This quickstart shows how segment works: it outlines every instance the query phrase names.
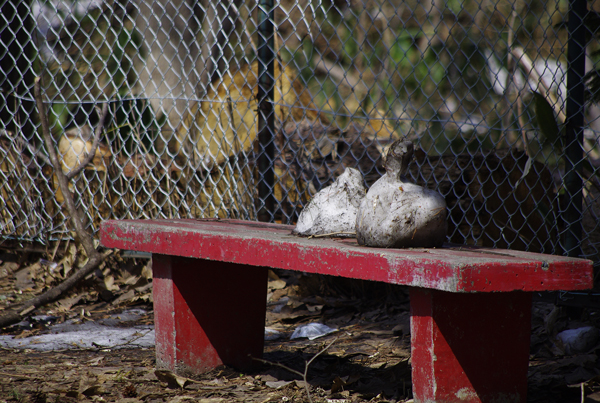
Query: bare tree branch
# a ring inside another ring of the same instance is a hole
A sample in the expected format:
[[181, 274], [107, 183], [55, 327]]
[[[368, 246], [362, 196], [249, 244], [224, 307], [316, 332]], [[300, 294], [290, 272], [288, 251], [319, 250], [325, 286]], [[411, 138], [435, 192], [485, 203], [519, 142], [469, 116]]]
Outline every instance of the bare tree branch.
[[[65, 292], [70, 289], [83, 279], [105, 260], [114, 251], [110, 250], [100, 253], [94, 248], [92, 235], [84, 227], [82, 214], [76, 209], [72, 194], [69, 189], [67, 178], [63, 172], [55, 149], [55, 145], [51, 134], [41, 91], [40, 78], [35, 78], [34, 89], [35, 97], [42, 128], [42, 134], [53, 169], [57, 177], [60, 189], [63, 194], [68, 213], [77, 236], [82, 244], [89, 259], [86, 264], [57, 286], [29, 300], [23, 304], [19, 304], [8, 308], [0, 318], [0, 328], [19, 322], [26, 315], [39, 307], [56, 300]], [[94, 142], [96, 147], [103, 123], [103, 118], [101, 117]], [[80, 167], [87, 165], [85, 161]]]
[[552, 94], [548, 85], [540, 76], [538, 72], [535, 68], [534, 64], [527, 54], [526, 54], [524, 49], [520, 47], [515, 47], [510, 51], [517, 63], [518, 63], [525, 69], [527, 74], [526, 79], [532, 77], [534, 81], [540, 84], [538, 90], [544, 97], [548, 97], [550, 102], [559, 118], [560, 122], [565, 122], [566, 120], [565, 112], [561, 109], [561, 105], [557, 101], [556, 97]]
[[73, 274], [58, 285], [50, 289], [42, 294], [27, 301], [17, 309], [13, 307], [8, 308], [0, 317], [0, 328], [2, 328], [20, 322], [24, 316], [41, 306], [43, 306], [58, 299], [63, 294], [74, 286], [89, 274], [109, 256], [113, 253], [113, 250], [109, 250], [102, 253], [96, 252], [94, 256], [90, 257], [87, 263]]
[[83, 224], [84, 221], [76, 207], [70, 192], [67, 179], [62, 171], [61, 165], [56, 152], [54, 142], [50, 131], [48, 119], [42, 97], [41, 90], [40, 77], [36, 77], [34, 88], [35, 97], [42, 128], [42, 135], [53, 167], [58, 181], [59, 187], [64, 197], [66, 207], [75, 231], [87, 254], [91, 258], [98, 253], [93, 245], [92, 237], [84, 227]]

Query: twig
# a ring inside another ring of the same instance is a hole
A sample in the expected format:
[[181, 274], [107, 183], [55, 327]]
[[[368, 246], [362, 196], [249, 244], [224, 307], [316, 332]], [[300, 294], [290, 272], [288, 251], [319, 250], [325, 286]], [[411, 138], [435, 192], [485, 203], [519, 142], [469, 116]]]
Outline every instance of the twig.
[[438, 211], [433, 215], [435, 216], [439, 214], [445, 210], [446, 210], [447, 207], [443, 206], [445, 207], [440, 207], [432, 209], [431, 208], [432, 213], [434, 211]]
[[309, 402], [313, 403], [310, 393], [308, 385], [307, 378], [308, 369], [309, 367], [316, 358], [330, 348], [339, 338], [339, 336], [332, 341], [324, 348], [311, 358], [305, 365], [305, 370], [303, 376], [304, 384]]
[[89, 350], [96, 351], [101, 350], [114, 349], [118, 347], [123, 347], [129, 345], [130, 345], [141, 338], [142, 338], [149, 334], [152, 330], [153, 329], [150, 329], [146, 331], [146, 332], [123, 343], [112, 345], [104, 345], [96, 343], [91, 343], [97, 348]]
[[333, 340], [324, 348], [316, 354], [307, 362], [305, 366], [304, 379], [306, 381], [307, 374], [308, 370], [308, 368], [316, 358], [329, 349], [334, 343], [338, 341], [339, 337], [339, 336]]
[[69, 215], [75, 231], [87, 254], [90, 260], [93, 255], [98, 253], [93, 244], [92, 238], [83, 225], [84, 221], [80, 215], [71, 196], [71, 192], [68, 185], [67, 179], [62, 171], [60, 162], [54, 147], [54, 142], [51, 135], [50, 129], [45, 107], [43, 101], [41, 91], [40, 76], [35, 79], [34, 89], [35, 97], [42, 128], [42, 132], [43, 138], [59, 184], [59, 187], [63, 195]]
[[[83, 170], [93, 159], [96, 153], [99, 143], [100, 138], [106, 117], [108, 114], [108, 102], [103, 104], [103, 105], [98, 124], [95, 131], [94, 138], [90, 152], [86, 155], [81, 163], [67, 174], [66, 175], [66, 180], [71, 180]], [[36, 94], [36, 101], [37, 99], [37, 92]]]
[[566, 117], [564, 112], [561, 108], [553, 94], [551, 92], [549, 87], [536, 70], [532, 61], [521, 47], [516, 47], [510, 50], [516, 61], [525, 69], [528, 75], [533, 77], [534, 81], [540, 84], [541, 95], [549, 98], [549, 101], [553, 107], [561, 122], [566, 122]]
[[517, 94], [517, 108], [518, 120], [520, 128], [521, 137], [523, 142], [523, 146], [526, 154], [529, 157], [531, 157], [528, 146], [527, 134], [525, 128], [525, 118], [523, 114], [523, 101], [520, 89]]
[[254, 360], [265, 364], [276, 366], [284, 369], [290, 372], [303, 378], [304, 378], [304, 374], [301, 372], [295, 370], [283, 364], [277, 363], [278, 362], [273, 362], [258, 358], [254, 357], [250, 357]]
[[68, 278], [55, 287], [36, 297], [29, 300], [23, 304], [17, 310], [13, 307], [6, 309], [0, 319], [0, 328], [2, 328], [19, 322], [26, 314], [39, 307], [45, 305], [58, 299], [65, 292], [70, 289], [90, 273], [109, 256], [114, 252], [111, 249], [102, 253], [96, 253], [91, 257], [85, 265]]
[[7, 377], [19, 378], [24, 379], [32, 380], [36, 380], [36, 378], [27, 376], [25, 375], [17, 374], [13, 374], [5, 372], [0, 372], [0, 376]]
[[325, 347], [312, 357], [309, 361], [305, 363], [305, 368], [304, 373], [295, 370], [282, 364], [261, 359], [253, 357], [250, 357], [256, 361], [280, 367], [292, 373], [302, 377], [309, 402], [314, 403], [313, 402], [308, 385], [307, 379], [307, 375], [309, 367], [315, 359], [330, 348], [339, 338], [339, 336], [333, 340]]
[[318, 238], [331, 236], [338, 235], [356, 235], [356, 232], [353, 232], [342, 231], [338, 232], [335, 232], [323, 234], [319, 234], [311, 235], [307, 238], [309, 239], [314, 238]]
[[507, 61], [507, 70], [509, 75], [506, 80], [503, 100], [505, 104], [505, 112], [503, 118], [503, 122], [505, 137], [508, 136], [508, 140], [504, 139], [509, 146], [518, 139], [512, 135], [510, 129], [511, 125], [511, 116], [512, 114], [511, 103], [508, 98], [509, 96], [511, 87], [515, 86], [515, 64], [513, 61], [511, 50], [513, 46], [514, 34], [514, 25], [517, 13], [514, 10], [509, 20], [507, 44], [508, 48]]
[[[525, 123], [523, 115], [523, 101], [520, 88], [515, 84], [516, 77], [515, 73], [516, 63], [513, 62], [513, 55], [512, 51], [514, 48], [514, 23], [517, 17], [517, 11], [513, 8], [511, 17], [508, 41], [508, 45], [510, 50], [507, 57], [509, 68], [512, 63], [511, 76], [512, 83], [517, 92], [515, 103], [517, 104], [517, 118], [519, 127], [519, 131], [522, 139], [525, 152], [527, 156], [529, 156], [528, 145], [525, 129]], [[520, 61], [515, 58], [518, 63]]]
[[[510, 51], [521, 66], [526, 70], [527, 74], [532, 76], [535, 82], [540, 84], [537, 89], [541, 95], [547, 98], [557, 116], [560, 123], [566, 123], [566, 115], [564, 110], [559, 103], [547, 84], [537, 71], [532, 61], [522, 48], [516, 47]], [[591, 155], [594, 158], [598, 158], [598, 154], [585, 140], [583, 146], [586, 153]]]
[[338, 64], [328, 61], [330, 60], [315, 56], [312, 61], [315, 70], [321, 73], [329, 75], [330, 78], [337, 82], [338, 85], [343, 85], [351, 89], [357, 93], [357, 97], [361, 97], [368, 93], [369, 89], [362, 79], [361, 79], [351, 72], [347, 71]]
[[65, 292], [73, 287], [82, 280], [107, 258], [114, 250], [109, 250], [101, 253], [95, 249], [92, 237], [83, 225], [83, 219], [80, 212], [76, 209], [72, 194], [69, 189], [67, 179], [62, 171], [54, 146], [44, 105], [41, 92], [40, 80], [38, 76], [34, 84], [34, 92], [42, 129], [42, 134], [53, 168], [58, 180], [60, 189], [63, 195], [76, 235], [83, 246], [89, 259], [86, 264], [57, 286], [26, 302], [18, 305], [18, 310], [14, 305], [8, 308], [0, 318], [0, 328], [19, 322], [28, 313], [39, 307], [56, 300]]
[[230, 121], [230, 126], [232, 131], [233, 137], [233, 142], [234, 152], [237, 160], [238, 154], [242, 151], [242, 147], [240, 143], [236, 127], [231, 96], [228, 93], [227, 98], [228, 110]]

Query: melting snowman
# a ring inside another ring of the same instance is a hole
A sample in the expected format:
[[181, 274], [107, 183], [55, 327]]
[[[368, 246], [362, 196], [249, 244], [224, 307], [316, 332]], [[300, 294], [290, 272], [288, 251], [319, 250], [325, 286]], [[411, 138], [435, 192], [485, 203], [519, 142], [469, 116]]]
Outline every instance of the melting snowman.
[[338, 177], [334, 183], [317, 193], [301, 212], [293, 234], [305, 236], [325, 236], [354, 237], [358, 208], [366, 193], [361, 174], [357, 169], [347, 168], [343, 174]]
[[437, 247], [442, 245], [446, 238], [447, 229], [446, 216], [446, 204], [444, 199], [438, 192], [413, 184], [404, 176], [412, 159], [414, 147], [411, 142], [399, 140], [390, 145], [385, 161], [386, 173], [373, 184], [362, 201], [358, 210], [356, 225], [357, 240], [359, 244], [368, 246], [390, 248], [419, 247]]

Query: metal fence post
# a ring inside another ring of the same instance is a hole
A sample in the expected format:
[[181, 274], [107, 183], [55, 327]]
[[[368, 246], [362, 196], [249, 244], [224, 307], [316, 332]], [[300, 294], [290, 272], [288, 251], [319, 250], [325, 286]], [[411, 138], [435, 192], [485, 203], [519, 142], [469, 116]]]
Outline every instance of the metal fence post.
[[275, 204], [274, 195], [274, 160], [275, 156], [274, 137], [274, 103], [274, 49], [273, 0], [260, 0], [258, 8], [259, 25], [258, 30], [258, 127], [259, 148], [258, 163], [259, 178], [258, 187], [258, 217], [260, 221], [273, 221]]
[[583, 153], [582, 145], [583, 139], [584, 111], [584, 84], [586, 48], [584, 19], [587, 9], [586, 0], [570, 0], [570, 5], [568, 27], [569, 38], [568, 45], [567, 98], [566, 107], [565, 165], [565, 175], [564, 184], [566, 192], [566, 198], [563, 210], [563, 221], [565, 225], [564, 240], [564, 248], [567, 255], [573, 257], [579, 257], [582, 253], [581, 247], [582, 233], [582, 180], [581, 176]]

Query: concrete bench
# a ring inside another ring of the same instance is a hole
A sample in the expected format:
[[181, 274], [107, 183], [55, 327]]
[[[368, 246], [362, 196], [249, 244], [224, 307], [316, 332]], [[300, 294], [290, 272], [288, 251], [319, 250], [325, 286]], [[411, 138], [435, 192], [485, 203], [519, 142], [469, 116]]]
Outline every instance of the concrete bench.
[[103, 222], [100, 232], [101, 242], [105, 247], [152, 253], [157, 366], [181, 373], [200, 373], [224, 364], [243, 369], [252, 366], [251, 357], [261, 357], [263, 351], [268, 267], [410, 286], [411, 350], [413, 394], [415, 402], [526, 402], [531, 320], [531, 298], [533, 292], [560, 290], [582, 290], [591, 288], [593, 283], [592, 261], [508, 250], [450, 246], [437, 249], [379, 249], [358, 246], [354, 239], [301, 238], [291, 235], [292, 226], [233, 220], [124, 220]]

